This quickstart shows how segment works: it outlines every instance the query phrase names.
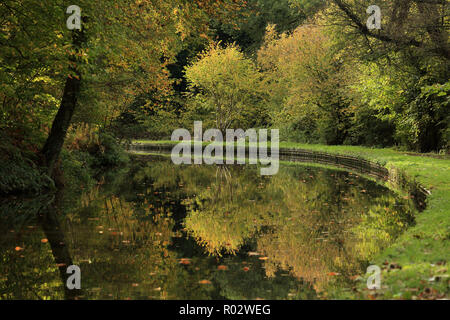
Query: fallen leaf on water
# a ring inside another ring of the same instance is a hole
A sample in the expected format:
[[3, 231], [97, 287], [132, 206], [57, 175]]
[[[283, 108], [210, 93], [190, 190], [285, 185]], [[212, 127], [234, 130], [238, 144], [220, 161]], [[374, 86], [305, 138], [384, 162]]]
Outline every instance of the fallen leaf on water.
[[42, 239], [41, 240], [42, 243], [47, 243], [48, 241], [48, 239], [44, 239], [46, 238]]
[[219, 270], [224, 271], [228, 269], [228, 267], [224, 265], [220, 265], [216, 268]]
[[244, 267], [243, 269], [245, 272], [249, 271], [249, 268], [248, 267]]
[[19, 251], [23, 250], [23, 248], [18, 246], [16, 248], [15, 246], [15, 251]]
[[133, 287], [137, 287], [140, 285], [137, 283], [133, 283], [132, 285]]
[[191, 259], [183, 258], [181, 259], [180, 259], [179, 263], [185, 265], [189, 265], [191, 263], [190, 260]]
[[199, 281], [199, 284], [211, 284], [211, 281], [207, 280], [203, 280]]

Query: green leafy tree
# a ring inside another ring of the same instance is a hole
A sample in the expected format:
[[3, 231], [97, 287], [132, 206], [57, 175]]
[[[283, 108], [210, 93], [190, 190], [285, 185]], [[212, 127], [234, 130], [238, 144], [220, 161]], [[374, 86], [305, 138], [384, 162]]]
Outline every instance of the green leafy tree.
[[[365, 10], [370, 5], [370, 1], [358, 0], [347, 1], [332, 0], [326, 12], [327, 21], [335, 26], [331, 29], [340, 43], [353, 43], [347, 53], [356, 56], [362, 63], [369, 64], [375, 62], [379, 71], [373, 74], [381, 74], [381, 78], [387, 76], [391, 79], [377, 90], [379, 97], [385, 97], [395, 92], [398, 96], [385, 99], [384, 104], [375, 93], [368, 104], [378, 101], [382, 103], [375, 108], [386, 108], [383, 117], [394, 118], [396, 143], [420, 152], [439, 151], [449, 144], [445, 133], [448, 127], [448, 119], [441, 111], [447, 104], [445, 97], [448, 93], [445, 89], [449, 76], [449, 61], [450, 56], [448, 30], [448, 13], [449, 7], [447, 1], [433, 1], [411, 0], [386, 1], [379, 4], [382, 13], [381, 30], [370, 30], [366, 24], [368, 16]], [[438, 94], [428, 94], [431, 87], [444, 89]]]
[[283, 34], [278, 36], [273, 26], [269, 26], [265, 43], [258, 53], [258, 63], [264, 71], [267, 89], [271, 97], [270, 109], [274, 125], [284, 127], [288, 124], [296, 124], [305, 131], [311, 130], [324, 141], [329, 144], [340, 144], [344, 142], [348, 133], [350, 100], [348, 93], [348, 84], [352, 75], [345, 63], [340, 52], [333, 45], [332, 39], [320, 28], [312, 26], [302, 26], [298, 28], [291, 34]]
[[229, 45], [223, 48], [218, 44], [212, 44], [210, 48], [201, 54], [199, 59], [186, 68], [186, 75], [193, 99], [193, 106], [194, 116], [203, 113], [208, 120], [214, 119], [216, 127], [223, 131], [234, 125], [238, 125], [247, 128], [258, 124], [258, 101], [261, 95], [260, 86], [260, 75], [254, 63], [244, 55], [236, 45]]

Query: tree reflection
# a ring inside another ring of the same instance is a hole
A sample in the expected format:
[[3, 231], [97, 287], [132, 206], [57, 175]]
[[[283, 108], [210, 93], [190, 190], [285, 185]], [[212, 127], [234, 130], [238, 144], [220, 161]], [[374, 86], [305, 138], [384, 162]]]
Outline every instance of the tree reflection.
[[[301, 166], [283, 166], [275, 177], [261, 177], [257, 167], [231, 166], [174, 166], [168, 161], [155, 160], [137, 163], [130, 169], [79, 195], [67, 193], [55, 201], [51, 198], [10, 200], [3, 202], [0, 229], [0, 297], [8, 299], [201, 299], [310, 299], [316, 297], [315, 291], [323, 291], [338, 274], [344, 282], [361, 271], [367, 261], [380, 250], [391, 243], [404, 228], [413, 223], [412, 214], [405, 202], [383, 187], [345, 172]], [[65, 289], [67, 265], [79, 265], [82, 275], [82, 293]]]
[[232, 179], [215, 179], [208, 188], [198, 191], [196, 196], [188, 201], [188, 214], [186, 218], [186, 227], [209, 254], [216, 255], [235, 253], [247, 243], [256, 242], [256, 249], [263, 259], [267, 277], [274, 277], [279, 269], [289, 271], [293, 275], [314, 284], [316, 289], [323, 289], [330, 279], [339, 274], [348, 278], [361, 272], [363, 266], [371, 256], [386, 246], [407, 226], [412, 222], [412, 212], [405, 210], [406, 204], [401, 204], [388, 191], [372, 182], [329, 170], [307, 170], [289, 167], [281, 170], [279, 174], [269, 179], [255, 179], [256, 175], [250, 170], [233, 175]]
[[[0, 281], [0, 286], [3, 298], [12, 299], [43, 299], [52, 298], [77, 299], [82, 295], [81, 290], [69, 290], [66, 285], [69, 275], [66, 271], [68, 266], [73, 265], [72, 258], [65, 241], [65, 238], [55, 211], [58, 198], [53, 195], [48, 195], [37, 198], [3, 201], [1, 206], [2, 218], [2, 247], [8, 246], [11, 248], [1, 251], [2, 261], [1, 267], [6, 269], [0, 273], [6, 276]], [[55, 268], [59, 270], [59, 281], [54, 275]], [[26, 243], [23, 247], [17, 245], [13, 250], [11, 243], [21, 244]], [[30, 242], [22, 238], [33, 238]], [[42, 265], [47, 266], [42, 269]], [[41, 231], [37, 225], [41, 227]]]

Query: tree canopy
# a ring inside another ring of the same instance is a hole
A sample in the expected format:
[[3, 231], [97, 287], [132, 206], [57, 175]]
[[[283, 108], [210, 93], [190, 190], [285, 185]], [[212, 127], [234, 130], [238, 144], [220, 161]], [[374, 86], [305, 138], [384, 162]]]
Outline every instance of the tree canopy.
[[[97, 3], [81, 0], [76, 4], [81, 10], [81, 30], [68, 30], [66, 22], [70, 15], [66, 10], [72, 4], [67, 1], [5, 0], [0, 5], [0, 106], [0, 126], [3, 139], [4, 161], [26, 167], [29, 160], [39, 168], [47, 167], [49, 175], [57, 163], [69, 135], [71, 141], [86, 128], [118, 142], [135, 138], [168, 139], [175, 128], [192, 127], [192, 121], [201, 120], [220, 128], [276, 128], [281, 130], [281, 140], [313, 143], [388, 146], [422, 152], [447, 152], [449, 147], [449, 84], [448, 3], [443, 1], [401, 0], [380, 2], [380, 29], [372, 29], [366, 23], [370, 16], [368, 0], [335, 0], [321, 1], [285, 0], [279, 1], [257, 0], [201, 0], [131, 1], [119, 0]], [[34, 182], [41, 181], [41, 175], [36, 175]]]

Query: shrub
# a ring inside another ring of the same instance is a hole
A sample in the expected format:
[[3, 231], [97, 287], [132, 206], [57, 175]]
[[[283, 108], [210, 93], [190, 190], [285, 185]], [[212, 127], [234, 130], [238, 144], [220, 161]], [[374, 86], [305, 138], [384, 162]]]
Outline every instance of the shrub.
[[0, 167], [0, 194], [39, 193], [42, 189], [46, 189], [54, 187], [53, 181], [44, 172], [40, 171], [35, 162], [37, 162], [37, 158], [34, 153], [22, 150], [15, 146], [11, 140], [5, 135], [1, 133], [0, 152], [0, 160], [2, 165]]
[[85, 124], [83, 124], [75, 128], [72, 128], [66, 140], [67, 149], [72, 152], [78, 152], [90, 154], [90, 157], [85, 156], [84, 161], [86, 161], [88, 166], [97, 169], [108, 167], [113, 167], [122, 165], [128, 162], [129, 158], [125, 152], [116, 140], [114, 136], [109, 133], [102, 131], [95, 127]]

